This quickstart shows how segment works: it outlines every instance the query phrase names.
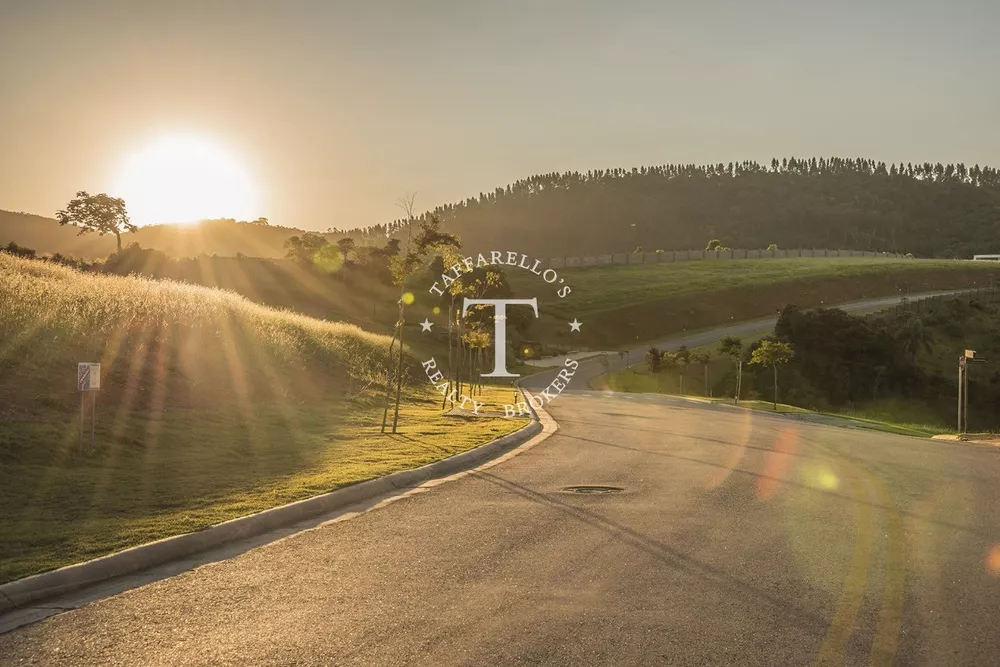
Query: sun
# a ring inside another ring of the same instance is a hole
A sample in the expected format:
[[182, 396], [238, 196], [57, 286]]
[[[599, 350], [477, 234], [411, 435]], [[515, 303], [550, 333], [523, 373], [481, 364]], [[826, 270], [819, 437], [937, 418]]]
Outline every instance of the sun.
[[124, 160], [114, 181], [111, 194], [124, 199], [132, 222], [139, 226], [157, 223], [190, 223], [213, 218], [234, 218], [238, 220], [251, 220], [261, 216], [259, 190], [242, 160], [223, 145], [207, 137], [185, 134], [172, 134], [157, 137]]

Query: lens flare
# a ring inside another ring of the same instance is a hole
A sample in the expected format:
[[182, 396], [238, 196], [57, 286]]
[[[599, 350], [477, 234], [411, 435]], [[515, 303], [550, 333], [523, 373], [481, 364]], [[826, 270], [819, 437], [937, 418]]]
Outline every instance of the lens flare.
[[746, 452], [746, 447], [750, 440], [752, 429], [752, 414], [749, 410], [744, 412], [743, 416], [738, 425], [734, 426], [731, 432], [731, 440], [734, 444], [728, 451], [726, 458], [723, 464], [714, 471], [707, 481], [706, 488], [712, 489], [723, 483], [739, 465]]
[[798, 434], [794, 429], [785, 427], [780, 430], [773, 449], [767, 454], [762, 471], [755, 484], [755, 496], [757, 500], [762, 501], [768, 500], [776, 494], [780, 486], [788, 477], [793, 465], [795, 452], [797, 448]]
[[327, 273], [334, 273], [340, 270], [343, 264], [343, 257], [339, 249], [335, 246], [327, 244], [315, 253], [313, 257], [313, 262], [316, 267]]
[[988, 571], [995, 576], [1000, 576], [1000, 544], [995, 544], [990, 550], [986, 559], [986, 566]]
[[801, 475], [804, 483], [814, 488], [825, 490], [834, 490], [840, 487], [840, 479], [835, 473], [823, 464], [813, 464], [811, 465], [803, 465]]
[[402, 302], [406, 305], [410, 305], [416, 300], [412, 292], [407, 292], [402, 295]]

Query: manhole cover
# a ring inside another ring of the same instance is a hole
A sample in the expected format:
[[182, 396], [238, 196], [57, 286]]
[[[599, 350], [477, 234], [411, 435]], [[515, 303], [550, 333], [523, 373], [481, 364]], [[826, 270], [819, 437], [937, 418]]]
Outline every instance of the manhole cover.
[[576, 486], [571, 486], [561, 489], [565, 492], [583, 494], [602, 494], [619, 493], [624, 491], [624, 489], [620, 487], [601, 485], [578, 485]]

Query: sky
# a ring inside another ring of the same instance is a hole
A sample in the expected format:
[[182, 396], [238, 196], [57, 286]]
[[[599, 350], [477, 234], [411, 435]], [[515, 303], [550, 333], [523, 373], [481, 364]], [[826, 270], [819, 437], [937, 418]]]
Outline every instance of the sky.
[[414, 192], [418, 211], [478, 194], [537, 173], [670, 163], [711, 163], [788, 156], [840, 155], [885, 160], [1000, 165], [1000, 39], [1000, 2], [982, 1], [868, 0], [655, 1], [513, 0], [494, 2], [447, 0], [285, 1], [0, 0], [0, 208], [52, 215], [80, 190], [108, 191], [130, 158], [156, 136], [182, 132], [210, 138], [239, 159], [259, 191], [259, 212], [276, 224], [311, 229], [368, 227], [400, 216], [395, 201]]

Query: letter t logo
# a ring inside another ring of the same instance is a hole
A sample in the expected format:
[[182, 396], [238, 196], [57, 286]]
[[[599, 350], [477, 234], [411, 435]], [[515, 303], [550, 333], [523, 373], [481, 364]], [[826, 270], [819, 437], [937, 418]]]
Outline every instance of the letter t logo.
[[484, 377], [519, 377], [519, 374], [509, 373], [506, 368], [506, 305], [531, 305], [536, 318], [538, 317], [537, 298], [525, 299], [471, 299], [465, 298], [463, 302], [462, 315], [464, 317], [470, 305], [491, 305], [495, 307], [495, 324], [494, 337], [495, 363], [493, 371], [482, 376]]

